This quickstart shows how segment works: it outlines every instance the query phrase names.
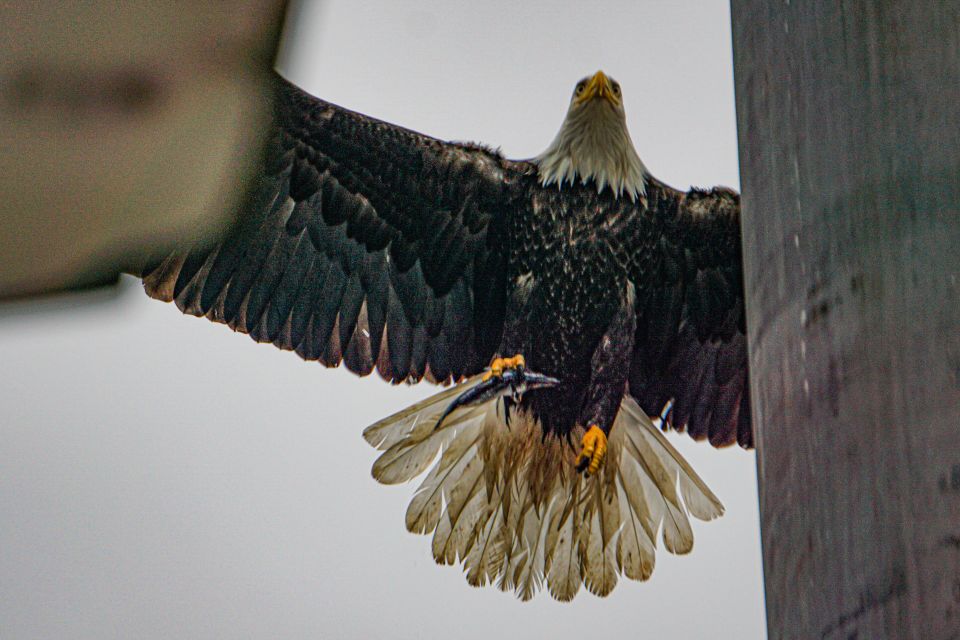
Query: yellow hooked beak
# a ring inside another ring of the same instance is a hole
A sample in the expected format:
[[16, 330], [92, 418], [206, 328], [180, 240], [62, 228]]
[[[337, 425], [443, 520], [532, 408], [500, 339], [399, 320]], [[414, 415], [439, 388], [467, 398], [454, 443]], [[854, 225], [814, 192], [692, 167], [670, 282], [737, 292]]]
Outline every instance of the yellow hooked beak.
[[612, 82], [602, 71], [598, 71], [589, 81], [582, 91], [578, 92], [576, 99], [577, 103], [581, 104], [595, 97], [606, 98], [613, 106], [619, 106], [620, 102], [620, 97], [614, 90]]

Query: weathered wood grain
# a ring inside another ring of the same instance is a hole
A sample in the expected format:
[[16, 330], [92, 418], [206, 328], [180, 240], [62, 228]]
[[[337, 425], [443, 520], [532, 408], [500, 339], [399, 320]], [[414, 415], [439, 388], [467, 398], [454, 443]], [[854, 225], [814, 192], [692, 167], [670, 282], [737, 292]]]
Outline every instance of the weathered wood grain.
[[758, 435], [762, 534], [770, 638], [960, 638], [960, 3], [933, 0], [815, 3], [792, 1], [732, 0], [737, 105], [744, 209], [744, 251], [755, 428]]

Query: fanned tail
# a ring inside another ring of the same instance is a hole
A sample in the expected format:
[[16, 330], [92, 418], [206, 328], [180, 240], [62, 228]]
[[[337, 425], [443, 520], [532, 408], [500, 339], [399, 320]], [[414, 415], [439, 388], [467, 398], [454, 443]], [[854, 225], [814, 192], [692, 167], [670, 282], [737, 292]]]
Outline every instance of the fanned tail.
[[[659, 529], [668, 552], [682, 554], [692, 550], [693, 536], [689, 515], [707, 521], [723, 514], [723, 505], [632, 399], [625, 398], [610, 434], [607, 457], [599, 473], [588, 478], [573, 471], [577, 452], [564, 440], [551, 436], [544, 438], [540, 425], [525, 412], [513, 406], [508, 421], [501, 400], [455, 410], [435, 429], [437, 420], [455, 396], [480, 382], [479, 375], [378, 422], [364, 431], [365, 440], [383, 452], [374, 465], [373, 474], [378, 481], [391, 484], [410, 480], [432, 467], [416, 491], [405, 516], [408, 531], [433, 535], [432, 552], [438, 564], [462, 563], [470, 585], [495, 584], [527, 601], [546, 583], [552, 597], [569, 602], [582, 586], [602, 597], [611, 592], [620, 576], [643, 581], [652, 575]], [[574, 442], [583, 434], [573, 433]]]

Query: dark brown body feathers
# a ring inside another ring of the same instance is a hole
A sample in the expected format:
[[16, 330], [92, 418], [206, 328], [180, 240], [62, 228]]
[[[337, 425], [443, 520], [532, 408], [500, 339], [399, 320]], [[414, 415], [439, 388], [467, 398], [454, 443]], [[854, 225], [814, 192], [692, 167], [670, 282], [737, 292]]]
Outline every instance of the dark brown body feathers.
[[559, 388], [528, 393], [524, 398], [549, 432], [567, 433], [573, 425], [593, 420], [608, 430], [625, 391], [654, 416], [672, 399], [671, 425], [718, 445], [752, 446], [740, 255], [739, 196], [727, 189], [681, 193], [650, 178], [645, 199], [636, 203], [589, 184], [541, 187], [535, 164], [511, 161], [483, 146], [446, 143], [327, 104], [281, 79], [273, 143], [240, 225], [215, 248], [188, 250], [148, 266], [142, 273], [149, 294], [176, 302], [184, 312], [203, 316], [332, 367], [341, 363], [362, 376], [376, 368], [386, 380], [454, 381], [482, 370], [495, 355], [524, 354], [530, 369], [562, 379]]

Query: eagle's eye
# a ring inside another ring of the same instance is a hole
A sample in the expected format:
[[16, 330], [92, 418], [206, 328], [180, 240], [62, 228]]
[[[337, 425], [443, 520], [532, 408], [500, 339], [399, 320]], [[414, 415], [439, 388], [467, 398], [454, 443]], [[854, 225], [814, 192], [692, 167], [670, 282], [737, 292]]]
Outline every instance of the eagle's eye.
[[585, 89], [586, 87], [586, 82], [582, 81], [576, 85], [576, 89], [575, 91], [577, 95], [581, 95]]
[[615, 82], [614, 82], [612, 86], [614, 95], [619, 96], [620, 96], [621, 93], [621, 89], [619, 83]]

